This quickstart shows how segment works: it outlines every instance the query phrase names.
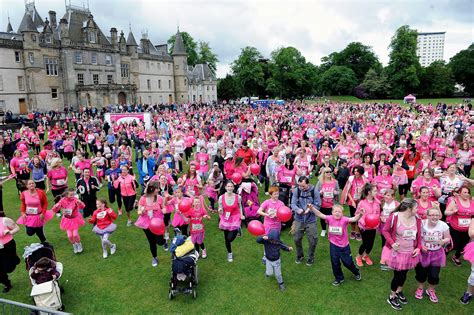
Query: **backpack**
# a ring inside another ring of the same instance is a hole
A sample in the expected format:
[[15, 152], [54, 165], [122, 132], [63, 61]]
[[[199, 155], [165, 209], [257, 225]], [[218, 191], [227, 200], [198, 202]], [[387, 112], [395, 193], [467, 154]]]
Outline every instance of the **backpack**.
[[[315, 192], [316, 188], [314, 185], [312, 191], [311, 195], [313, 199], [313, 203], [315, 200]], [[299, 188], [297, 188], [297, 199], [299, 199], [301, 195], [301, 189]], [[307, 198], [306, 196], [305, 198]]]

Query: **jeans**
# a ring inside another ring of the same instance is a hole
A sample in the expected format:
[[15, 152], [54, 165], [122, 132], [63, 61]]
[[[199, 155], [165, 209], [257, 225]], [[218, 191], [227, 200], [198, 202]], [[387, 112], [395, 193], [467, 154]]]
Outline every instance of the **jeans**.
[[266, 272], [265, 272], [268, 277], [272, 276], [274, 274], [278, 284], [282, 284], [283, 282], [283, 280], [281, 270], [281, 260], [279, 259], [275, 261], [271, 261], [267, 259], [266, 262]]
[[334, 276], [337, 281], [341, 281], [344, 280], [344, 275], [341, 267], [341, 263], [355, 275], [359, 275], [359, 269], [355, 265], [351, 253], [350, 244], [344, 247], [340, 247], [330, 243], [330, 250], [331, 264]]
[[302, 244], [302, 240], [305, 233], [306, 233], [308, 239], [309, 245], [308, 259], [314, 259], [315, 250], [318, 241], [317, 232], [317, 222], [306, 223], [294, 220], [295, 228], [294, 240], [297, 253], [297, 257], [300, 258], [304, 257], [304, 254]]

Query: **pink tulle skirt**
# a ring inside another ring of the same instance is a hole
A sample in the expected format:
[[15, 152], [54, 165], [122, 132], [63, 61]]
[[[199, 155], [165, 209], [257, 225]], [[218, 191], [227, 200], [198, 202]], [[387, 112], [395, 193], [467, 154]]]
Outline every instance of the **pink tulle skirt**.
[[472, 264], [474, 264], [474, 241], [472, 241], [466, 245], [464, 249], [464, 253], [463, 258], [468, 261]]
[[60, 225], [60, 229], [63, 230], [77, 230], [82, 226], [86, 223], [85, 222], [81, 214], [78, 214], [78, 215], [72, 218], [68, 218], [65, 216], [62, 217]]
[[184, 220], [181, 214], [179, 213], [175, 213], [173, 217], [172, 222], [173, 227], [178, 227], [189, 224], [189, 222]]
[[218, 229], [231, 231], [236, 230], [240, 228], [241, 224], [240, 214], [236, 214], [238, 215], [231, 215], [227, 220], [222, 216], [220, 216], [219, 227], [220, 228]]
[[149, 227], [150, 221], [150, 217], [149, 219], [148, 215], [140, 215], [135, 223], [135, 226], [142, 229], [148, 229]]
[[202, 244], [204, 240], [205, 233], [203, 230], [202, 232], [192, 233], [191, 234], [191, 239], [193, 244]]
[[422, 252], [421, 251], [420, 262], [423, 267], [427, 267], [431, 266], [436, 267], [444, 267], [446, 264], [446, 254], [444, 248], [440, 248], [440, 249], [432, 251]]
[[24, 225], [28, 227], [40, 227], [44, 225], [44, 221], [42, 220], [41, 219], [39, 214], [37, 215], [30, 214], [26, 216], [26, 219], [22, 217], [19, 218], [16, 222], [17, 224]]
[[405, 253], [396, 252], [386, 246], [384, 246], [381, 257], [384, 262], [391, 268], [398, 271], [404, 270], [408, 270], [413, 269], [417, 265], [420, 260], [420, 255], [413, 257], [411, 252]]
[[105, 228], [104, 229], [100, 229], [96, 224], [92, 230], [94, 232], [98, 235], [100, 236], [105, 234], [109, 234], [113, 233], [116, 229], [117, 228], [116, 224], [112, 223]]

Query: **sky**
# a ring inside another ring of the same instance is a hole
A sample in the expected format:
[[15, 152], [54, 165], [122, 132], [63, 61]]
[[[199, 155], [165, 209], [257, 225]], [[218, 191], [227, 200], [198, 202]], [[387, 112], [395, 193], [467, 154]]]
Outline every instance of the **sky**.
[[[212, 49], [218, 56], [217, 77], [223, 77], [230, 72], [230, 65], [239, 55], [243, 47], [250, 46], [256, 47], [264, 57], [269, 58], [272, 51], [281, 47], [292, 46], [300, 50], [307, 60], [317, 65], [321, 64], [321, 58], [335, 51], [341, 51], [351, 42], [357, 41], [372, 47], [381, 62], [385, 65], [389, 62], [389, 43], [397, 28], [405, 24], [421, 32], [446, 32], [444, 58], [448, 62], [451, 57], [474, 42], [474, 0], [394, 0], [388, 1], [382, 0], [360, 1], [348, 0], [319, 1], [300, 0], [66, 0], [77, 6], [89, 6], [96, 22], [107, 36], [111, 27], [123, 30], [127, 37], [130, 26], [138, 42], [144, 31], [148, 31], [148, 37], [155, 45], [165, 43], [169, 37], [175, 33], [178, 25], [181, 31], [187, 31], [195, 40], [209, 42]], [[14, 31], [19, 27], [24, 11], [24, 0], [0, 0], [0, 30], [5, 32], [9, 15]], [[43, 19], [47, 17], [49, 9], [57, 12], [58, 20], [65, 12], [65, 0], [37, 0], [35, 5]]]

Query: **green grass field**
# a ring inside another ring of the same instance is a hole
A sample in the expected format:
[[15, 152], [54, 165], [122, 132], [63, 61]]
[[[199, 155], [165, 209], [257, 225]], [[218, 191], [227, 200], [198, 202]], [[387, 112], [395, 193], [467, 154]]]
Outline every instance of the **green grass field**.
[[[340, 102], [363, 103], [372, 103], [376, 102], [383, 103], [403, 103], [403, 99], [375, 99], [365, 100], [352, 96], [328, 96], [321, 99], [328, 99], [334, 101]], [[430, 103], [436, 106], [438, 103], [455, 104], [462, 104], [464, 100], [463, 98], [433, 98], [431, 99], [417, 99], [417, 103], [421, 104], [425, 104], [425, 105]]]
[[[118, 229], [111, 237], [111, 241], [117, 244], [117, 253], [103, 260], [99, 239], [91, 230], [92, 226], [88, 223], [80, 231], [85, 252], [75, 255], [65, 233], [59, 229], [59, 218], [55, 217], [45, 228], [47, 238], [56, 248], [57, 260], [64, 263], [64, 273], [61, 279], [65, 292], [62, 296], [67, 311], [76, 314], [139, 314], [162, 313], [224, 313], [303, 314], [314, 313], [337, 314], [388, 314], [393, 312], [386, 300], [392, 273], [380, 270], [378, 264], [381, 248], [379, 235], [372, 255], [375, 265], [361, 268], [362, 281], [357, 283], [345, 269], [346, 281], [339, 287], [332, 286], [333, 277], [330, 264], [327, 238], [319, 238], [315, 264], [311, 267], [294, 264], [295, 253], [282, 252], [282, 271], [287, 288], [287, 292], [279, 292], [275, 278], [267, 279], [264, 275], [265, 268], [261, 263], [263, 249], [245, 229], [243, 237], [236, 239], [233, 244], [234, 263], [227, 263], [222, 231], [217, 228], [216, 214], [207, 222], [205, 243], [208, 250], [208, 259], [198, 261], [199, 273], [198, 298], [194, 301], [190, 295], [179, 295], [173, 301], [168, 301], [168, 291], [171, 268], [169, 253], [159, 248], [159, 265], [155, 269], [151, 265], [151, 257], [144, 233], [136, 227], [126, 227], [126, 216], [121, 216], [117, 221]], [[466, 281], [470, 271], [468, 263], [464, 262], [462, 267], [455, 267], [451, 262], [441, 272], [441, 283], [438, 290], [439, 304], [433, 304], [426, 297], [420, 302], [413, 297], [416, 286], [413, 271], [409, 273], [405, 291], [410, 303], [404, 307], [404, 312], [410, 314], [474, 314], [474, 303], [463, 307], [458, 300], [466, 288]], [[12, 290], [6, 294], [0, 293], [2, 298], [33, 304], [29, 295], [31, 287], [23, 261], [10, 276], [13, 284]], [[13, 182], [8, 182], [3, 189], [4, 205], [7, 216], [17, 219], [19, 215], [19, 199]], [[18, 255], [22, 254], [24, 245], [39, 241], [36, 236], [27, 237], [23, 226], [16, 237]], [[282, 234], [283, 241], [294, 247], [291, 235], [286, 230]], [[354, 255], [360, 243], [356, 241], [350, 241]], [[106, 197], [106, 187], [102, 187], [99, 196]], [[260, 192], [261, 202], [266, 197]], [[74, 183], [70, 175], [70, 187]], [[305, 239], [305, 253], [308, 247]]]

